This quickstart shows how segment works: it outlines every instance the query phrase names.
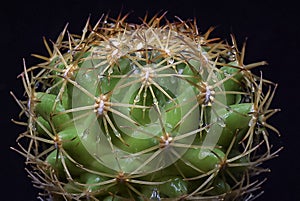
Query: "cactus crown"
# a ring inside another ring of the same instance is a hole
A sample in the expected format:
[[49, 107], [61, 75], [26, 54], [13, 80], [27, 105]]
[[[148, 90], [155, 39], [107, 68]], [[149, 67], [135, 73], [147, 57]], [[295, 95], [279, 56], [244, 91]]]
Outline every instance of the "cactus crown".
[[49, 53], [49, 57], [34, 55], [45, 61], [29, 68], [24, 67], [24, 71], [21, 76], [25, 89], [25, 101], [19, 100], [12, 94], [28, 119], [27, 123], [15, 122], [26, 126], [27, 130], [18, 137], [19, 149], [13, 149], [25, 156], [30, 167], [29, 174], [36, 186], [44, 191], [41, 197], [49, 197], [54, 200], [234, 200], [242, 199], [249, 200], [256, 198], [253, 193], [259, 188], [262, 182], [254, 181], [254, 176], [266, 170], [258, 167], [263, 162], [276, 156], [278, 151], [273, 152], [268, 138], [268, 130], [280, 133], [266, 121], [279, 109], [269, 109], [278, 85], [252, 73], [251, 69], [266, 64], [262, 62], [244, 65], [245, 45], [240, 52], [232, 35], [232, 45], [215, 38], [209, 38], [212, 28], [204, 34], [200, 34], [195, 20], [170, 22], [162, 16], [157, 15], [150, 19], [145, 17], [140, 25], [126, 22], [127, 14], [114, 20], [103, 15], [95, 26], [91, 27], [88, 20], [81, 36], [69, 34], [65, 28], [53, 44], [53, 51], [44, 39], [45, 45]]

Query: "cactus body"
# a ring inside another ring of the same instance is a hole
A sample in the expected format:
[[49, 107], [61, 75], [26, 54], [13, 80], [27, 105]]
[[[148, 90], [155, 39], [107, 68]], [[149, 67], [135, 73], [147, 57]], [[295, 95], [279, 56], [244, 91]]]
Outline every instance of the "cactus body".
[[236, 46], [209, 38], [210, 31], [203, 35], [199, 34], [196, 22], [182, 21], [160, 25], [162, 17], [155, 17], [149, 20], [145, 19], [141, 25], [125, 22], [125, 17], [108, 23], [106, 19], [102, 19], [88, 32], [88, 21], [82, 36], [66, 34], [66, 28], [53, 45], [53, 51], [45, 41], [50, 58], [38, 56], [46, 61], [23, 71], [21, 75], [26, 91], [26, 101], [17, 100], [28, 118], [27, 131], [18, 140], [29, 139], [29, 143], [20, 144], [20, 153], [26, 156], [31, 168], [31, 176], [35, 184], [52, 200], [240, 200], [253, 197], [253, 193], [261, 184], [253, 180], [257, 174], [264, 171], [256, 167], [266, 160], [274, 157], [277, 152], [271, 152], [267, 129], [278, 131], [265, 121], [278, 109], [269, 109], [277, 85], [251, 73], [252, 68], [266, 63], [262, 62], [247, 65], [243, 64], [244, 48], [240, 53]]

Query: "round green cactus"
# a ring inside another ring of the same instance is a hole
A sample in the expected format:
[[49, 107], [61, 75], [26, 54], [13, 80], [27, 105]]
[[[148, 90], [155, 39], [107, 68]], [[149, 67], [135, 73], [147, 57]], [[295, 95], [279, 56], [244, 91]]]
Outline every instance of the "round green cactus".
[[262, 62], [244, 65], [245, 47], [238, 51], [234, 37], [232, 46], [215, 38], [209, 38], [211, 29], [204, 34], [199, 34], [195, 21], [179, 21], [162, 23], [163, 16], [156, 16], [149, 20], [145, 17], [141, 24], [127, 23], [125, 17], [111, 20], [106, 16], [102, 16], [98, 23], [91, 29], [88, 21], [81, 36], [69, 34], [65, 28], [52, 47], [45, 41], [50, 57], [34, 55], [45, 61], [29, 68], [25, 68], [21, 76], [25, 89], [25, 100], [19, 100], [14, 96], [28, 120], [24, 125], [28, 128], [18, 139], [20, 148], [16, 150], [27, 158], [29, 173], [35, 185], [42, 190], [41, 194], [54, 200], [222, 200], [239, 200], [253, 198], [256, 191], [261, 184], [255, 177], [264, 170], [258, 167], [263, 162], [276, 156], [278, 151], [273, 152], [268, 138], [268, 130], [279, 132], [266, 122], [279, 109], [269, 109], [277, 85], [253, 73], [251, 69], [266, 64]]

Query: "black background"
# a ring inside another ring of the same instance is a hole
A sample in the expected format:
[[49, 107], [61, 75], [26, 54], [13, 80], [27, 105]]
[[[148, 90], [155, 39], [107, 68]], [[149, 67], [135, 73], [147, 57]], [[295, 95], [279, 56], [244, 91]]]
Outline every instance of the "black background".
[[101, 14], [109, 12], [111, 17], [116, 17], [123, 8], [123, 14], [133, 11], [129, 19], [138, 23], [137, 17], [143, 17], [148, 10], [150, 17], [160, 11], [168, 11], [167, 17], [172, 20], [175, 15], [185, 20], [189, 18], [197, 18], [200, 32], [204, 32], [211, 26], [217, 27], [213, 34], [229, 40], [229, 34], [234, 33], [240, 46], [247, 39], [247, 51], [245, 64], [265, 60], [270, 64], [261, 68], [264, 77], [280, 84], [271, 107], [283, 109], [268, 121], [281, 131], [282, 136], [272, 138], [273, 142], [277, 147], [284, 146], [278, 157], [266, 163], [272, 171], [266, 174], [268, 180], [263, 186], [265, 193], [257, 200], [264, 201], [299, 201], [300, 197], [299, 132], [299, 80], [300, 57], [299, 44], [300, 33], [299, 28], [300, 24], [298, 20], [299, 7], [290, 0], [282, 1], [219, 1], [162, 1], [117, 1], [113, 0], [107, 1], [80, 1], [76, 0], [70, 1], [18, 1], [10, 0], [0, 5], [0, 35], [0, 72], [1, 76], [0, 83], [0, 103], [1, 109], [0, 116], [1, 136], [0, 157], [1, 177], [0, 200], [7, 201], [36, 201], [37, 194], [24, 170], [24, 158], [10, 149], [11, 146], [17, 146], [15, 140], [20, 132], [24, 129], [11, 123], [11, 118], [17, 119], [19, 109], [8, 91], [13, 91], [20, 97], [22, 90], [21, 80], [16, 78], [22, 70], [22, 59], [25, 58], [28, 67], [38, 62], [29, 55], [35, 53], [47, 55], [42, 40], [43, 35], [48, 39], [55, 40], [64, 27], [69, 22], [69, 32], [80, 34], [89, 15], [93, 24], [97, 21]]

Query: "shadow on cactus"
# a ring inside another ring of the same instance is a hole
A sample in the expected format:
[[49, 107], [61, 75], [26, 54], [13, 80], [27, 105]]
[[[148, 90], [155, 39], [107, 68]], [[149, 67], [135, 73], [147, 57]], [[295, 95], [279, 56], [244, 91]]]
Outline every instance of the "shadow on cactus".
[[150, 19], [146, 17], [138, 24], [126, 23], [127, 16], [111, 19], [103, 15], [95, 26], [91, 27], [88, 20], [81, 36], [69, 34], [66, 27], [52, 45], [53, 49], [44, 39], [50, 57], [34, 55], [45, 61], [29, 68], [24, 67], [24, 72], [20, 74], [25, 90], [24, 100], [20, 100], [12, 93], [22, 110], [21, 114], [26, 116], [27, 122], [15, 122], [28, 128], [17, 138], [19, 149], [12, 148], [26, 158], [27, 170], [35, 186], [41, 190], [39, 197], [43, 200], [200, 200], [253, 200], [261, 194], [259, 190], [264, 180], [260, 181], [256, 176], [267, 171], [259, 165], [276, 156], [279, 150], [273, 152], [268, 132], [280, 133], [266, 121], [280, 109], [269, 109], [271, 104], [277, 85], [252, 72], [253, 68], [267, 64], [263, 62], [244, 64], [245, 44], [239, 51], [232, 35], [232, 45], [215, 38], [209, 38], [211, 28], [204, 34], [200, 34], [195, 21], [184, 21], [179, 19], [171, 23], [162, 16], [157, 15]]

